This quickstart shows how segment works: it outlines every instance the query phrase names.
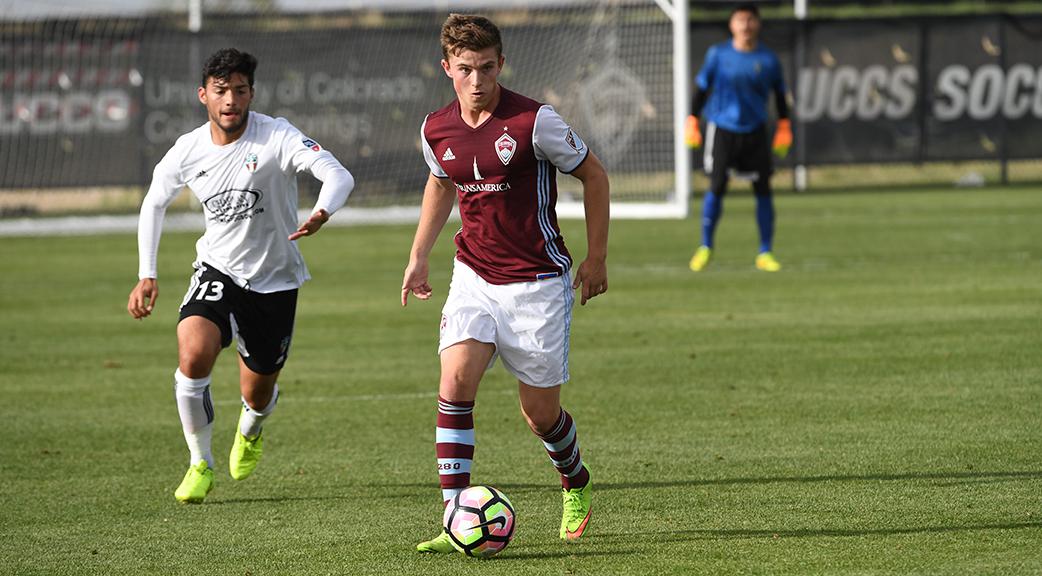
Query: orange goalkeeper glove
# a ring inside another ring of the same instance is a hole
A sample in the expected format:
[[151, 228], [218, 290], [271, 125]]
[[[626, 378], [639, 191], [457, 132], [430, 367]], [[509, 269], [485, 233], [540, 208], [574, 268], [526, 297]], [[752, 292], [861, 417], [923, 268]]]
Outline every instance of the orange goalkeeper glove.
[[686, 145], [690, 148], [696, 149], [702, 146], [702, 138], [699, 129], [697, 116], [693, 115], [689, 115], [686, 119], [684, 127], [684, 136]]
[[791, 124], [788, 119], [779, 119], [777, 123], [776, 130], [772, 147], [774, 152], [779, 158], [783, 158], [787, 156], [790, 147], [792, 143], [792, 137]]

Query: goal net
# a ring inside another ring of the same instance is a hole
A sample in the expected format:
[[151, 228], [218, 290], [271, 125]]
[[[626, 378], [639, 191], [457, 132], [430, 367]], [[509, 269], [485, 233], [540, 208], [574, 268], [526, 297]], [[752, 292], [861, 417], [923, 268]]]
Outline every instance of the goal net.
[[[383, 0], [188, 0], [189, 12], [162, 12], [174, 2], [89, 0], [77, 3], [29, 3], [0, 0], [5, 7], [0, 26], [0, 197], [17, 192], [114, 188], [133, 189], [139, 200], [156, 163], [179, 136], [206, 121], [196, 95], [202, 61], [217, 48], [235, 45], [260, 59], [253, 110], [286, 118], [336, 155], [356, 177], [357, 186], [346, 211], [413, 215], [417, 211], [428, 172], [420, 151], [419, 129], [425, 115], [454, 99], [451, 84], [440, 68], [439, 29], [449, 11], [487, 14], [502, 29], [506, 66], [499, 79], [503, 86], [554, 106], [602, 159], [611, 177], [613, 217], [683, 217], [687, 213], [689, 182], [687, 154], [677, 132], [686, 111], [687, 59], [685, 2], [676, 0]], [[582, 188], [577, 179], [560, 176], [558, 212], [564, 217], [582, 215]], [[318, 183], [301, 177], [301, 192], [315, 195]]]

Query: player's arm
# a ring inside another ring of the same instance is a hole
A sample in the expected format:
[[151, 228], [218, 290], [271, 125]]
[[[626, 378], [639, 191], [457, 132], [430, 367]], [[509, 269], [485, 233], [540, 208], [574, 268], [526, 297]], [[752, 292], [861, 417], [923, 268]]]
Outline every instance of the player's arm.
[[310, 165], [309, 170], [315, 177], [323, 183], [313, 211], [309, 218], [299, 226], [297, 230], [288, 237], [290, 241], [317, 233], [324, 223], [339, 209], [345, 204], [354, 186], [355, 181], [350, 172], [340, 164], [332, 154], [323, 150], [321, 155]]
[[138, 236], [139, 268], [139, 280], [129, 295], [127, 308], [130, 315], [137, 320], [151, 315], [159, 294], [157, 276], [157, 258], [163, 220], [166, 209], [184, 185], [180, 179], [174, 158], [176, 145], [155, 168], [151, 185], [143, 200], [139, 215]]
[[410, 254], [409, 263], [404, 273], [401, 292], [401, 304], [405, 307], [410, 293], [422, 300], [430, 299], [432, 291], [428, 280], [429, 268], [428, 259], [437, 237], [447, 221], [455, 201], [455, 190], [450, 179], [438, 177], [431, 173], [426, 184], [422, 201], [420, 218]]
[[283, 118], [277, 118], [276, 122], [279, 137], [275, 152], [281, 169], [287, 173], [309, 172], [323, 183], [312, 214], [287, 238], [291, 241], [317, 233], [324, 223], [340, 208], [345, 204], [354, 186], [354, 178], [330, 152], [308, 137]]
[[684, 131], [685, 142], [689, 148], [699, 148], [702, 144], [702, 138], [699, 128], [699, 117], [708, 99], [710, 88], [715, 77], [717, 64], [717, 52], [715, 46], [707, 51], [703, 67], [698, 74], [694, 85], [690, 113], [685, 122]]
[[792, 134], [786, 86], [783, 80], [780, 65], [776, 60], [777, 76], [773, 89], [778, 120], [772, 145], [773, 150], [776, 155], [783, 158], [787, 155], [792, 143]]
[[584, 305], [588, 300], [607, 291], [608, 285], [606, 264], [608, 235], [610, 216], [610, 185], [606, 171], [598, 158], [591, 150], [586, 158], [571, 174], [582, 182], [588, 247], [586, 259], [578, 266], [573, 284], [573, 290], [582, 287], [580, 305]]

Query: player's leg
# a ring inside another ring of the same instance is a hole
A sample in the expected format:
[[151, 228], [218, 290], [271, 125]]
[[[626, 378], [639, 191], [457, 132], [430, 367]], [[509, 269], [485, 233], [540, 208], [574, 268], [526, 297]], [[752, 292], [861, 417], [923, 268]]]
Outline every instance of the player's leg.
[[560, 385], [547, 388], [531, 386], [519, 380], [519, 394], [522, 411], [529, 426], [542, 442], [554, 467], [560, 475], [563, 493], [563, 512], [559, 535], [565, 541], [573, 541], [581, 537], [590, 519], [592, 490], [589, 471], [582, 459], [577, 430], [574, 420], [560, 405]]
[[236, 480], [243, 480], [255, 471], [263, 452], [263, 425], [275, 410], [279, 396], [278, 377], [288, 357], [294, 327], [297, 296], [297, 289], [266, 294], [246, 293], [239, 301], [235, 311], [240, 369], [240, 387], [242, 406], [229, 457], [229, 473]]
[[760, 241], [759, 251], [755, 263], [758, 269], [771, 272], [780, 270], [781, 266], [773, 256], [772, 248], [775, 226], [775, 213], [772, 189], [770, 179], [773, 171], [771, 155], [766, 128], [761, 129], [749, 134], [747, 138], [748, 156], [751, 160], [749, 168], [757, 173], [753, 183], [756, 206], [756, 218]]
[[723, 211], [723, 198], [727, 191], [731, 142], [730, 133], [720, 129], [713, 123], [707, 125], [704, 155], [704, 168], [710, 182], [703, 199], [702, 212], [702, 242], [689, 263], [690, 270], [697, 272], [703, 270], [711, 259], [715, 240], [715, 232]]
[[[436, 433], [436, 454], [443, 505], [469, 485], [475, 442], [473, 412], [477, 390], [481, 378], [496, 356], [497, 327], [490, 300], [485, 292], [487, 285], [474, 271], [455, 260], [450, 288], [442, 312], [439, 343], [439, 353], [441, 365]], [[437, 537], [417, 544], [417, 551], [432, 553], [449, 553], [455, 551], [450, 538], [442, 531]]]
[[263, 453], [263, 424], [275, 409], [279, 395], [277, 381], [279, 371], [269, 374], [263, 374], [253, 371], [240, 356], [240, 388], [242, 405], [229, 457], [229, 474], [236, 480], [242, 480], [251, 475], [256, 468]]
[[211, 449], [212, 430], [214, 414], [210, 393], [210, 374], [222, 346], [221, 330], [213, 321], [202, 316], [193, 315], [182, 318], [177, 327], [179, 365], [175, 375], [175, 395], [185, 440], [190, 452], [189, 469], [175, 492], [175, 499], [184, 502], [200, 503], [213, 487], [213, 459]]
[[[436, 429], [436, 451], [438, 470], [443, 502], [447, 503], [470, 484], [470, 476], [474, 453], [475, 440], [473, 412], [479, 381], [495, 355], [495, 345], [467, 338], [440, 351], [441, 371]], [[434, 538], [417, 544], [417, 550], [421, 552], [438, 553], [448, 553], [456, 551], [447, 534], [443, 532]]]
[[568, 361], [571, 319], [574, 296], [569, 277], [565, 277], [499, 287], [499, 325], [506, 327], [498, 333], [499, 354], [507, 370], [518, 378], [521, 411], [530, 428], [540, 439], [561, 479], [563, 508], [560, 537], [566, 540], [575, 540], [581, 536], [589, 521], [591, 489], [589, 471], [582, 460], [576, 428], [571, 415], [560, 406], [560, 388], [569, 378]]

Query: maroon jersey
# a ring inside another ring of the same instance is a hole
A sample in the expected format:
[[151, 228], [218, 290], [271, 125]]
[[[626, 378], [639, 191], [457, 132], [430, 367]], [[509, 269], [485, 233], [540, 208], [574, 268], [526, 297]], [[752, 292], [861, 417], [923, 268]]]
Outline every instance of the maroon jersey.
[[457, 258], [490, 284], [502, 284], [531, 281], [566, 274], [571, 266], [571, 260], [558, 226], [555, 207], [557, 199], [556, 170], [569, 173], [575, 170], [587, 156], [589, 149], [551, 107], [502, 88], [500, 101], [490, 117], [475, 129], [463, 122], [458, 100], [427, 116], [421, 130], [425, 158], [435, 177], [451, 179], [457, 189], [462, 226], [456, 236]]

